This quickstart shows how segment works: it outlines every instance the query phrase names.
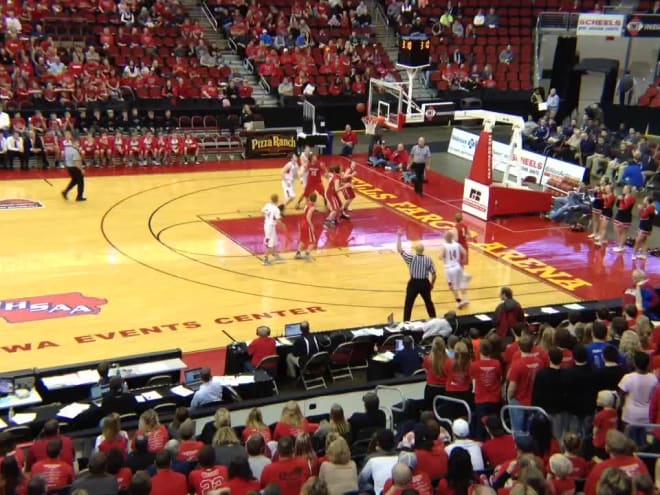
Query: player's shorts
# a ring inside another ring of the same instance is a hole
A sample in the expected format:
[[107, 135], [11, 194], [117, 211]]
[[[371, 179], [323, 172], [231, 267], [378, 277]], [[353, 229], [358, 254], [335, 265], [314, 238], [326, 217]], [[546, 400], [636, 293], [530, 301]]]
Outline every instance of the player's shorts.
[[277, 230], [276, 226], [271, 226], [273, 227], [264, 228], [264, 243], [267, 248], [276, 248], [279, 244]]
[[355, 198], [356, 196], [354, 188], [352, 186], [342, 190], [342, 193], [345, 199], [346, 200], [350, 200]]
[[308, 198], [311, 194], [311, 193], [315, 191], [318, 195], [323, 196], [325, 195], [323, 185], [321, 182], [314, 183], [312, 182], [307, 182], [307, 183], [304, 190], [303, 196]]
[[288, 201], [295, 198], [295, 190], [293, 181], [289, 181], [283, 180], [281, 182], [285, 198]]
[[185, 149], [185, 153], [191, 153], [189, 152], [196, 153], [199, 151], [199, 145], [188, 145], [190, 146], [185, 146], [184, 151]]
[[462, 290], [465, 285], [465, 279], [463, 270], [462, 266], [457, 266], [453, 267], [445, 268], [445, 273], [446, 277], [449, 287], [453, 290]]
[[299, 225], [299, 238], [301, 243], [307, 246], [311, 245], [316, 244], [316, 238], [315, 233], [312, 227], [306, 222]]
[[332, 211], [337, 211], [341, 209], [341, 202], [339, 198], [338, 194], [334, 193], [325, 196], [326, 200], [328, 204], [328, 208]]

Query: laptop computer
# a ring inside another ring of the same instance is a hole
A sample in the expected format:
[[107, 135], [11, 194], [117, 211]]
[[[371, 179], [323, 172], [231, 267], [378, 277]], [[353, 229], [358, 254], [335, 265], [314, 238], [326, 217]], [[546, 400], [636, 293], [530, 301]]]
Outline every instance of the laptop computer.
[[403, 350], [404, 346], [403, 345], [403, 339], [395, 339], [395, 352], [399, 352], [399, 351]]
[[97, 383], [93, 385], [90, 389], [90, 399], [96, 406], [100, 407], [102, 403], [103, 397], [104, 394], [109, 391], [109, 387], [106, 385], [102, 385]]
[[301, 323], [293, 323], [291, 324], [285, 324], [284, 332], [284, 336], [290, 339], [293, 338], [298, 337], [302, 335]]
[[198, 390], [202, 382], [201, 377], [201, 368], [195, 368], [184, 371], [184, 385], [189, 389], [194, 391]]

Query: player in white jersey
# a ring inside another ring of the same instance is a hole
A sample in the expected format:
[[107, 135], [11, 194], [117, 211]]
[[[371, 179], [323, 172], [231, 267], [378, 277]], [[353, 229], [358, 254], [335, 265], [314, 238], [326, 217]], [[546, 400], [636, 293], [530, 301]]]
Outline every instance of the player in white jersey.
[[278, 205], [279, 199], [278, 194], [272, 194], [270, 198], [270, 202], [263, 207], [261, 211], [264, 216], [264, 236], [265, 254], [263, 262], [267, 266], [272, 264], [268, 257], [271, 255], [278, 261], [282, 260], [277, 250], [279, 242], [277, 230], [278, 226], [284, 229], [284, 225], [281, 219], [281, 212]]
[[461, 309], [468, 304], [466, 290], [470, 277], [463, 272], [463, 265], [466, 254], [465, 250], [456, 240], [456, 232], [452, 229], [447, 231], [444, 238], [445, 242], [441, 247], [439, 256], [444, 264], [446, 277], [449, 287], [453, 294], [456, 300], [458, 309]]
[[[312, 157], [312, 152], [310, 146], [305, 146], [300, 156], [298, 163], [299, 163], [298, 176], [300, 180], [303, 192], [305, 190], [307, 185], [308, 171], [307, 167]], [[298, 200], [295, 206], [296, 209], [301, 209], [301, 202], [305, 199], [302, 193], [301, 196]]]
[[298, 175], [298, 159], [295, 153], [291, 155], [291, 156], [289, 161], [282, 167], [282, 186], [285, 200], [283, 205], [286, 206], [295, 199], [295, 180]]

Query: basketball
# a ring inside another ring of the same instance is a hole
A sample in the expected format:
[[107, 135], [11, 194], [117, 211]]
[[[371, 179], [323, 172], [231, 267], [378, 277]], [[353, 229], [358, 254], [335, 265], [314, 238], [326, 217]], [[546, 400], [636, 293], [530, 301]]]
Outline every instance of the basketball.
[[366, 105], [363, 103], [358, 103], [356, 106], [356, 111], [362, 114], [363, 113], [364, 113], [366, 109]]
[[377, 124], [383, 126], [386, 120], [384, 116], [377, 116], [376, 118], [376, 122]]

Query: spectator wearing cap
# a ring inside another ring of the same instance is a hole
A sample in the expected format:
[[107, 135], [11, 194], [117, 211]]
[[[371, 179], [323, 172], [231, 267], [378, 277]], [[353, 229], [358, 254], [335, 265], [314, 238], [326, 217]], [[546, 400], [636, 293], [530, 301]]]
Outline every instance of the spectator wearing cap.
[[276, 355], [276, 342], [274, 338], [270, 337], [271, 330], [268, 326], [262, 325], [257, 328], [256, 333], [257, 337], [248, 345], [247, 352], [250, 360], [246, 362], [246, 369], [250, 371], [254, 370], [263, 359], [268, 356]]
[[386, 482], [383, 490], [383, 494], [398, 495], [406, 489], [411, 489], [416, 490], [419, 495], [432, 495], [434, 491], [429, 475], [424, 471], [419, 468], [417, 461], [416, 454], [412, 452], [404, 451], [399, 454], [399, 460], [392, 470], [392, 478]]
[[[566, 393], [565, 409], [568, 414], [568, 423], [566, 427], [569, 431], [580, 432], [584, 438], [588, 438], [591, 433], [591, 427], [593, 423], [593, 414], [597, 393], [594, 381], [594, 375], [592, 367], [588, 363], [588, 351], [584, 345], [578, 344], [573, 349], [572, 354], [574, 362], [574, 366], [564, 370], [563, 375], [564, 384], [562, 388]], [[557, 438], [561, 438], [560, 434]]]
[[284, 436], [278, 440], [277, 453], [278, 451], [278, 459], [274, 462], [264, 468], [260, 480], [263, 489], [272, 483], [279, 484], [282, 495], [299, 495], [303, 485], [311, 476], [310, 466], [306, 459], [299, 457], [294, 457], [294, 441], [292, 437], [288, 436]]
[[213, 377], [209, 367], [203, 367], [200, 372], [200, 378], [202, 382], [199, 388], [195, 393], [191, 401], [190, 408], [193, 409], [199, 408], [207, 404], [221, 400], [222, 396], [222, 387], [220, 383], [213, 381]]
[[474, 471], [481, 472], [485, 470], [484, 460], [481, 448], [481, 443], [469, 438], [470, 434], [470, 428], [468, 422], [460, 417], [452, 422], [452, 431], [454, 435], [454, 441], [445, 448], [446, 453], [451, 457], [451, 454], [454, 449], [459, 447], [467, 451], [470, 455], [472, 464]]
[[386, 417], [384, 411], [381, 410], [378, 395], [373, 392], [368, 392], [363, 397], [364, 412], [356, 412], [352, 414], [348, 421], [351, 426], [351, 430], [353, 433], [353, 437], [357, 439], [360, 437], [359, 431], [369, 428], [385, 428], [386, 424]]
[[172, 469], [173, 456], [170, 450], [164, 449], [156, 453], [155, 463], [156, 473], [152, 478], [152, 495], [188, 495], [188, 490], [186, 476]]
[[356, 491], [358, 488], [358, 477], [356, 464], [351, 458], [351, 452], [348, 444], [343, 437], [338, 437], [329, 444], [326, 450], [328, 460], [320, 465], [319, 478], [326, 483], [328, 490], [328, 495], [342, 495], [347, 492]]
[[[82, 474], [71, 484], [71, 494], [78, 490], [85, 490], [87, 493], [97, 495], [115, 495], [119, 493], [119, 485], [116, 478], [106, 472], [106, 455], [100, 452], [94, 452], [90, 458], [87, 472]], [[168, 495], [180, 495], [174, 492], [169, 492]], [[156, 491], [152, 495], [159, 495]]]
[[552, 492], [556, 494], [566, 495], [575, 493], [575, 480], [572, 476], [573, 466], [572, 462], [563, 454], [555, 454], [550, 457], [548, 465], [550, 473], [549, 474], [548, 479]]
[[543, 408], [552, 418], [553, 426], [553, 432], [557, 438], [561, 438], [565, 429], [566, 419], [565, 408], [566, 404], [564, 384], [564, 376], [561, 369], [563, 354], [561, 350], [555, 347], [549, 350], [548, 354], [550, 363], [549, 367], [541, 369], [535, 374], [532, 395], [532, 405]]
[[363, 467], [359, 475], [358, 484], [360, 490], [371, 490], [378, 494], [382, 492], [386, 481], [390, 478], [392, 469], [398, 461], [398, 455], [395, 449], [396, 448], [393, 431], [387, 429], [383, 429], [376, 434], [375, 441], [375, 450], [371, 453], [369, 458]]
[[492, 468], [508, 461], [516, 457], [516, 444], [513, 435], [507, 433], [503, 426], [499, 415], [492, 415], [481, 419], [489, 438], [482, 444], [481, 448], [484, 459]]
[[632, 442], [621, 432], [612, 428], [606, 435], [606, 444], [605, 449], [610, 457], [594, 466], [588, 476], [585, 482], [584, 491], [585, 495], [597, 495], [597, 486], [602, 474], [609, 468], [616, 468], [623, 469], [629, 477], [633, 478], [638, 475], [649, 474], [646, 466], [644, 462], [635, 456], [628, 453], [629, 442]]
[[438, 480], [446, 476], [447, 470], [448, 456], [444, 449], [444, 443], [438, 439], [440, 431], [440, 426], [436, 419], [427, 419], [424, 424], [415, 427], [414, 432], [415, 437], [414, 452], [416, 459], [416, 469], [427, 474], [431, 480]]
[[60, 439], [62, 442], [62, 447], [59, 456], [60, 459], [68, 464], [73, 465], [75, 458], [75, 450], [73, 444], [72, 439], [66, 436], [60, 434], [58, 421], [54, 419], [46, 421], [41, 432], [40, 438], [33, 443], [28, 453], [26, 464], [26, 471], [30, 472], [31, 467], [34, 463], [47, 458], [47, 448], [48, 442], [52, 439]]

